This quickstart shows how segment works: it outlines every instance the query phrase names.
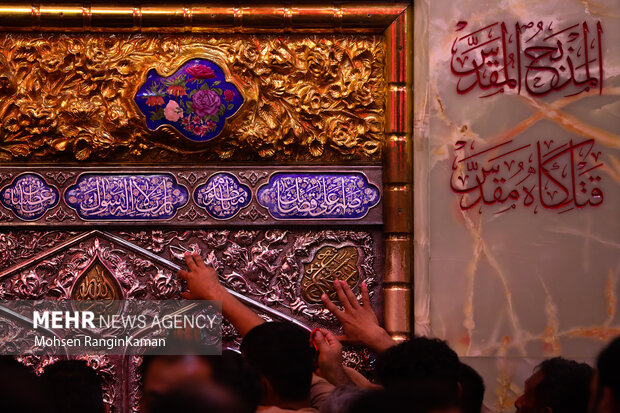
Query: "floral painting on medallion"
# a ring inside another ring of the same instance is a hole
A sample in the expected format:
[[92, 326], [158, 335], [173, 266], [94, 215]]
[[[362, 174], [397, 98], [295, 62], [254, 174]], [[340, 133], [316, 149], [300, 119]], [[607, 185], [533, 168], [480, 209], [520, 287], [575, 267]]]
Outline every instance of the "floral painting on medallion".
[[[238, 161], [294, 161], [325, 163], [333, 160], [380, 162], [385, 100], [384, 49], [381, 36], [351, 35], [273, 36], [235, 36], [52, 34], [44, 35], [2, 33], [0, 41], [0, 161], [70, 161], [188, 162], [196, 159]], [[166, 120], [175, 127], [157, 128]]]

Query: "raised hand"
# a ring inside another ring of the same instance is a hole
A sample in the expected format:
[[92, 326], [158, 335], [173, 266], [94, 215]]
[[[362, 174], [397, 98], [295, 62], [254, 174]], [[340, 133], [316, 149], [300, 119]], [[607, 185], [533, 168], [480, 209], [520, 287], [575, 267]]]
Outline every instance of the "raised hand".
[[189, 291], [182, 294], [183, 298], [187, 299], [202, 300], [221, 300], [225, 290], [220, 283], [217, 274], [213, 268], [205, 264], [201, 256], [197, 253], [192, 253], [186, 252], [184, 256], [189, 271], [181, 270], [178, 273], [179, 276], [187, 281]]
[[256, 326], [264, 322], [260, 317], [230, 294], [226, 288], [220, 284], [216, 271], [212, 267], [205, 265], [204, 261], [198, 253], [191, 254], [186, 251], [184, 258], [190, 271], [182, 270], [178, 271], [179, 276], [187, 281], [189, 291], [182, 294], [183, 298], [197, 300], [212, 300], [221, 302], [223, 315], [228, 319], [239, 332], [243, 336]]
[[380, 326], [377, 318], [371, 306], [368, 289], [365, 283], [361, 284], [362, 298], [362, 304], [360, 304], [348, 285], [345, 281], [334, 280], [334, 285], [338, 298], [342, 305], [342, 310], [331, 301], [326, 294], [322, 295], [321, 299], [328, 310], [335, 315], [343, 327], [345, 335], [337, 338], [341, 341], [352, 344], [363, 344], [367, 346], [377, 353], [381, 353], [390, 347], [396, 344], [391, 338], [389, 334]]
[[344, 371], [342, 364], [342, 345], [332, 333], [324, 329], [317, 329], [313, 331], [311, 339], [318, 352], [318, 367], [317, 374], [324, 378], [332, 384], [336, 386], [351, 382]]

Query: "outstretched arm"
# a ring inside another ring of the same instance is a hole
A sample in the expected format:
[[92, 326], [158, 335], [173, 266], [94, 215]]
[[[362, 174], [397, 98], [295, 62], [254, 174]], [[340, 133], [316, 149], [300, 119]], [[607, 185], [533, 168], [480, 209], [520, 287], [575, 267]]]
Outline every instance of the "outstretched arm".
[[376, 316], [371, 306], [368, 289], [365, 283], [361, 283], [362, 299], [363, 303], [361, 305], [346, 282], [335, 280], [334, 285], [339, 300], [344, 308], [341, 310], [331, 301], [326, 294], [321, 297], [322, 301], [329, 311], [333, 313], [339, 321], [343, 327], [345, 335], [337, 338], [342, 342], [354, 344], [364, 344], [377, 353], [380, 353], [397, 344], [395, 343], [387, 332], [379, 324]]
[[182, 294], [183, 298], [197, 300], [210, 300], [221, 301], [223, 316], [238, 330], [242, 337], [246, 335], [251, 329], [265, 322], [256, 313], [239, 301], [224, 287], [220, 284], [216, 271], [211, 266], [207, 266], [201, 256], [197, 253], [192, 254], [186, 252], [184, 258], [190, 271], [180, 270], [177, 274], [187, 281], [189, 291]]

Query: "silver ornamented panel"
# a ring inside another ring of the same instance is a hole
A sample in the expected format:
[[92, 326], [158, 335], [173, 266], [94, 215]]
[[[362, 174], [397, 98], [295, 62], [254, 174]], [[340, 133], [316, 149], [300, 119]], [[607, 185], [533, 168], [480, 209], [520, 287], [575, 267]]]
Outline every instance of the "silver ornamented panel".
[[123, 169], [115, 167], [91, 168], [72, 167], [62, 168], [36, 167], [28, 168], [0, 167], [0, 227], [16, 225], [76, 226], [97, 224], [105, 226], [123, 224], [168, 226], [239, 225], [299, 224], [306, 225], [342, 224], [382, 225], [381, 167], [364, 167], [363, 171], [353, 167], [248, 167], [238, 166], [225, 168], [203, 167], [160, 167]]
[[[94, 230], [77, 232], [59, 231], [0, 230], [0, 299], [59, 299], [92, 298], [90, 289], [83, 288], [85, 284], [97, 286], [92, 291], [115, 298], [164, 300], [180, 298], [185, 283], [176, 276], [177, 269], [184, 268], [184, 251], [198, 251], [217, 271], [221, 281], [232, 293], [266, 320], [289, 320], [308, 329], [322, 327], [337, 331], [338, 323], [315, 298], [318, 288], [329, 293], [329, 280], [345, 277], [358, 295], [362, 280], [369, 286], [372, 302], [376, 309], [380, 309], [381, 232], [377, 230], [363, 231], [341, 230], [231, 229], [204, 230], [188, 229], [115, 231]], [[97, 356], [85, 358], [104, 378], [105, 400], [112, 412], [137, 411], [139, 396], [136, 369], [140, 362], [138, 357]], [[347, 349], [344, 362], [361, 370], [369, 370], [371, 357], [366, 351]], [[240, 342], [238, 332], [226, 322], [222, 328], [226, 347], [237, 348]], [[50, 355], [39, 357], [24, 357], [21, 361], [38, 369], [63, 357]], [[18, 332], [18, 326], [3, 326]]]

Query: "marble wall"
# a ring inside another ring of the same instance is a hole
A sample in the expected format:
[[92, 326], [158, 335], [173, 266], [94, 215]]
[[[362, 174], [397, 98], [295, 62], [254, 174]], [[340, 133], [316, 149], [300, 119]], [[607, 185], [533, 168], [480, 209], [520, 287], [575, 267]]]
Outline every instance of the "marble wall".
[[620, 321], [617, 316], [618, 280], [620, 273], [620, 55], [616, 46], [620, 40], [620, 4], [615, 0], [588, 1], [472, 0], [427, 0], [415, 2], [415, 89], [415, 298], [416, 332], [445, 338], [462, 358], [483, 373], [487, 387], [486, 406], [495, 411], [510, 411], [532, 369], [546, 357], [558, 355], [592, 362], [605, 342], [620, 332]]

